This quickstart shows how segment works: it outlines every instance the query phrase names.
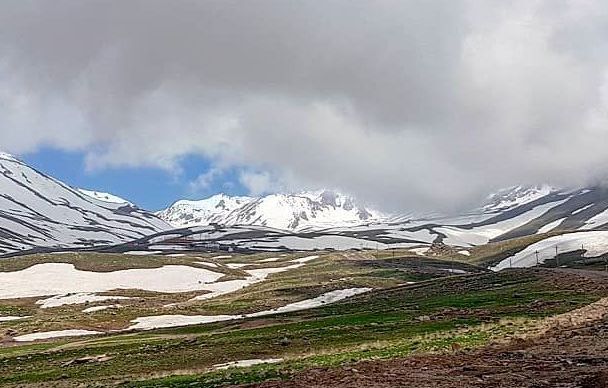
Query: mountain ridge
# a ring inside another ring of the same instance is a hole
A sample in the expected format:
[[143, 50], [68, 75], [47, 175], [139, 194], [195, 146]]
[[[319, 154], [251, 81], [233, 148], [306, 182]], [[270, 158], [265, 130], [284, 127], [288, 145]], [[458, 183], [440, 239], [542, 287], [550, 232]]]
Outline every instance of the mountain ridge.
[[76, 189], [83, 194], [94, 199], [109, 203], [114, 203], [125, 204], [135, 206], [132, 202], [120, 197], [113, 194], [108, 193], [95, 190], [89, 190], [81, 188]]
[[[261, 197], [231, 196], [221, 193], [200, 201], [181, 200], [157, 214], [172, 221], [173, 225], [119, 197], [97, 191], [77, 189], [35, 170], [8, 153], [0, 154], [0, 255], [33, 249], [72, 249], [129, 244], [156, 235], [182, 235], [193, 229], [203, 230], [215, 244], [221, 242], [254, 249], [355, 249], [373, 246], [380, 248], [403, 247], [421, 248], [439, 244], [464, 248], [536, 234], [568, 233], [574, 231], [608, 231], [608, 191], [601, 186], [575, 189], [558, 189], [547, 185], [510, 187], [494, 193], [477, 209], [454, 216], [437, 215], [413, 216], [387, 214], [362, 206], [353, 197], [330, 190], [321, 190], [288, 194], [271, 194]], [[224, 239], [222, 229], [234, 238]]]
[[208, 246], [220, 247], [224, 250], [237, 249], [246, 251], [337, 250], [385, 249], [404, 248], [423, 254], [437, 250], [453, 254], [468, 255], [473, 247], [536, 235], [540, 241], [557, 241], [550, 249], [541, 249], [543, 257], [555, 254], [555, 246], [563, 253], [570, 247], [584, 247], [591, 252], [602, 252], [603, 247], [608, 245], [608, 191], [601, 187], [559, 190], [541, 185], [525, 188], [518, 186], [491, 196], [490, 206], [483, 205], [472, 211], [454, 216], [432, 216], [366, 223], [317, 229], [290, 230], [257, 225], [223, 225], [219, 224], [185, 227], [138, 241], [135, 245], [137, 249], [172, 253], [181, 251], [184, 241], [188, 242], [188, 249], [204, 249]]
[[24, 162], [7, 153], [0, 153], [0, 254], [40, 248], [66, 248], [88, 247], [121, 243], [169, 229], [169, 225], [152, 214], [129, 203], [116, 203], [108, 202], [89, 196], [78, 190], [29, 166]]
[[255, 225], [295, 231], [301, 230], [354, 225], [358, 225], [370, 222], [381, 222], [388, 219], [388, 215], [361, 205], [352, 197], [332, 190], [318, 190], [287, 194], [270, 194], [258, 197], [236, 196], [231, 196], [221, 193], [198, 201], [182, 200], [176, 202], [168, 208], [156, 213], [159, 217], [175, 227], [203, 226], [212, 224], [233, 225]]

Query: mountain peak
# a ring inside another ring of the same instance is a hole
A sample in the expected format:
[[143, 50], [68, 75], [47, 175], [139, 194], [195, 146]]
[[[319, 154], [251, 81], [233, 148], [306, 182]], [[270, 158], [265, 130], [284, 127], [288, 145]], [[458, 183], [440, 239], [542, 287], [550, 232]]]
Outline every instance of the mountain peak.
[[19, 161], [19, 159], [12, 155], [12, 154], [4, 152], [0, 152], [0, 160], [17, 161]]
[[319, 229], [340, 226], [359, 225], [373, 221], [383, 221], [386, 216], [377, 211], [368, 209], [357, 203], [355, 199], [351, 197], [332, 190], [317, 190], [315, 191], [304, 191], [292, 194], [285, 194], [277, 193], [259, 197], [233, 197], [220, 193], [199, 201], [178, 201], [169, 208], [157, 213], [158, 216], [176, 227], [207, 225], [213, 223], [228, 225], [256, 225], [288, 230]]

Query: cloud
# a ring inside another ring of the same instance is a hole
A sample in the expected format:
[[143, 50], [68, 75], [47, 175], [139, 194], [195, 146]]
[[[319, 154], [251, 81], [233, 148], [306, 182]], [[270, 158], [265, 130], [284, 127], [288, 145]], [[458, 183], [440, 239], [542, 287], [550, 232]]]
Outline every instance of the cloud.
[[[514, 184], [578, 185], [606, 178], [608, 131], [608, 5], [600, 1], [429, 1], [425, 2], [340, 0], [287, 2], [197, 1], [7, 1], [3, 2], [0, 21], [0, 143], [6, 150], [22, 154], [46, 146], [86, 152], [88, 169], [146, 165], [176, 171], [185, 155], [197, 154], [213, 162], [215, 169], [242, 169], [241, 181], [252, 191], [330, 187], [349, 192], [389, 210], [446, 209], [471, 206], [493, 189]], [[200, 178], [203, 185], [212, 176]]]
[[239, 175], [239, 181], [244, 187], [248, 189], [249, 193], [256, 196], [279, 191], [282, 189], [282, 184], [268, 172], [263, 172], [241, 171]]
[[198, 193], [203, 192], [211, 188], [215, 180], [222, 174], [222, 170], [215, 167], [211, 167], [204, 173], [199, 175], [193, 180], [189, 184], [189, 189], [191, 193]]

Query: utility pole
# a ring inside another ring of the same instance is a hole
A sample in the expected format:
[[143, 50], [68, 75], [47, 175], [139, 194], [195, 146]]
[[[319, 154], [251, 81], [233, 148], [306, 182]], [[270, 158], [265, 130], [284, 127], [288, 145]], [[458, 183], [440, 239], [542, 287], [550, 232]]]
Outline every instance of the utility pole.
[[586, 260], [584, 248], [584, 244], [581, 244], [581, 249], [583, 252], [582, 251], [583, 262], [586, 267]]
[[536, 261], [536, 266], [539, 266], [539, 251], [537, 250], [535, 251]]

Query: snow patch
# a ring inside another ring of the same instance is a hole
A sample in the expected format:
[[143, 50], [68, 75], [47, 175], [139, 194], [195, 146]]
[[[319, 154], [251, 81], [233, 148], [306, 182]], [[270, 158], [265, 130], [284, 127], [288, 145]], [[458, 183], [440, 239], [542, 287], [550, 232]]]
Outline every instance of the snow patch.
[[370, 288], [351, 288], [349, 289], [345, 289], [328, 292], [320, 296], [315, 298], [293, 303], [285, 306], [274, 309], [256, 313], [248, 314], [247, 317], [257, 317], [276, 314], [291, 312], [310, 309], [333, 303], [366, 292], [373, 290]]
[[253, 264], [245, 263], [228, 263], [224, 265], [231, 269], [237, 269], [248, 266], [252, 265]]
[[212, 291], [210, 293], [201, 295], [190, 300], [206, 300], [229, 293], [237, 291], [251, 285], [265, 280], [271, 274], [284, 272], [293, 269], [297, 269], [306, 264], [302, 263], [299, 263], [288, 266], [275, 268], [266, 268], [247, 270], [243, 271], [249, 275], [247, 278], [214, 283], [207, 285], [206, 290]]
[[425, 255], [431, 249], [428, 247], [420, 247], [418, 248], [411, 248], [408, 250], [418, 255]]
[[303, 264], [316, 259], [320, 257], [318, 255], [314, 255], [312, 256], [308, 256], [292, 260], [291, 261], [291, 262]]
[[101, 311], [108, 309], [115, 309], [120, 308], [123, 306], [119, 304], [114, 304], [112, 305], [107, 305], [90, 307], [83, 310], [81, 311], [84, 313], [91, 313]]
[[458, 269], [444, 268], [439, 269], [442, 271], [448, 272], [454, 274], [467, 274], [470, 273], [464, 270]]
[[562, 223], [567, 217], [563, 217], [565, 218], [562, 218], [547, 224], [542, 227], [538, 230], [538, 233], [546, 233], [554, 229]]
[[160, 251], [128, 251], [123, 253], [125, 255], [141, 256], [154, 255], [162, 254], [164, 252]]
[[608, 210], [605, 211], [598, 214], [586, 221], [585, 225], [580, 229], [584, 230], [587, 230], [599, 227], [605, 224], [608, 224]]
[[263, 364], [278, 363], [283, 361], [282, 357], [275, 359], [256, 359], [242, 360], [236, 361], [220, 364], [213, 365], [213, 369], [218, 370], [223, 370], [231, 368], [242, 367], [246, 367]]
[[537, 262], [536, 253], [538, 250], [538, 263], [541, 264], [546, 260], [555, 258], [556, 248], [558, 253], [565, 253], [583, 249], [585, 250], [584, 257], [596, 257], [608, 252], [608, 231], [592, 231], [588, 232], [578, 232], [565, 234], [548, 238], [540, 241], [529, 246], [520, 252], [504, 260], [489, 269], [496, 271], [512, 267], [515, 268], [524, 268], [536, 266]]
[[0, 322], [6, 322], [20, 320], [32, 317], [30, 316], [0, 316]]
[[81, 330], [72, 329], [68, 330], [52, 331], [46, 332], [34, 333], [13, 337], [14, 341], [21, 342], [29, 342], [34, 341], [54, 338], [71, 337], [92, 335], [103, 334], [102, 332], [86, 330]]
[[139, 317], [132, 321], [133, 324], [125, 330], [149, 330], [161, 328], [175, 327], [202, 324], [234, 320], [291, 312], [310, 309], [333, 303], [371, 290], [371, 288], [352, 288], [347, 289], [332, 291], [315, 298], [294, 303], [281, 307], [256, 313], [240, 315], [221, 315], [209, 316], [195, 315], [191, 316], [181, 315], [166, 315]]
[[[93, 272], [77, 270], [72, 264], [60, 263], [46, 263], [36, 265], [20, 271], [10, 272], [0, 272], [0, 299], [22, 298], [39, 296], [94, 293], [106, 292], [118, 289], [137, 289], [158, 292], [174, 293], [207, 290], [214, 291], [218, 286], [210, 283], [217, 282], [224, 274], [201, 268], [181, 265], [169, 265], [152, 269], [132, 269], [109, 272]], [[87, 299], [93, 297], [80, 295], [75, 298]], [[65, 301], [64, 297], [57, 297], [61, 301]]]
[[281, 260], [281, 257], [271, 257], [273, 258], [261, 259], [263, 260], [258, 260], [258, 264], [259, 263], [275, 262]]
[[93, 293], [76, 293], [74, 294], [67, 294], [54, 296], [49, 298], [36, 301], [36, 304], [41, 306], [39, 307], [43, 309], [57, 307], [65, 305], [81, 304], [86, 303], [101, 302], [111, 300], [117, 300], [132, 299], [128, 297], [118, 296], [103, 296], [97, 295]]
[[592, 204], [587, 205], [578, 209], [577, 210], [572, 212], [572, 216], [573, 215], [577, 214], [594, 206], [595, 204], [592, 203]]
[[220, 268], [220, 266], [218, 264], [210, 262], [204, 262], [196, 261], [198, 262], [194, 262], [194, 264], [205, 265], [214, 268]]

